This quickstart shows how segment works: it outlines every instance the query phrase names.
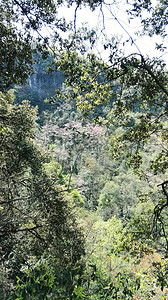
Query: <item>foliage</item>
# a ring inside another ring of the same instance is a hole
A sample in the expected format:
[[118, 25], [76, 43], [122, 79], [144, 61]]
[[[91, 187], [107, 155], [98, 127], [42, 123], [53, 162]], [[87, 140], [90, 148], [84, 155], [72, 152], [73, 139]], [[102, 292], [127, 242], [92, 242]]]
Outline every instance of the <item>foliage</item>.
[[[75, 40], [74, 35], [69, 36], [70, 43], [68, 49], [65, 46], [60, 52], [60, 58], [55, 60], [56, 67], [63, 71], [68, 93], [57, 91], [58, 98], [73, 98], [77, 100], [78, 107], [82, 112], [84, 118], [88, 117], [90, 113], [97, 110], [95, 121], [108, 126], [112, 129], [110, 135], [110, 146], [112, 155], [115, 160], [124, 155], [129, 164], [136, 172], [140, 177], [145, 176], [148, 180], [148, 172], [156, 174], [165, 174], [160, 176], [160, 182], [162, 179], [162, 191], [165, 197], [165, 201], [160, 201], [157, 207], [159, 212], [163, 210], [167, 205], [167, 191], [165, 194], [164, 183], [166, 186], [167, 166], [167, 99], [168, 95], [167, 86], [167, 69], [164, 55], [156, 57], [150, 57], [142, 53], [129, 33], [126, 31], [132, 44], [136, 47], [136, 51], [125, 54], [121, 44], [117, 38], [104, 35], [101, 44], [107, 58], [105, 60], [103, 55], [97, 55], [94, 46], [96, 43], [87, 44], [83, 37], [86, 33], [83, 29], [76, 31], [78, 38]], [[165, 40], [167, 36], [166, 31], [167, 22], [165, 18], [167, 14], [167, 4], [163, 1], [158, 1], [158, 5], [153, 7], [151, 1], [134, 1], [132, 5], [127, 1], [128, 7], [127, 11], [130, 16], [130, 22], [132, 17], [139, 16], [149, 35], [158, 34]], [[158, 151], [153, 150], [152, 154], [144, 171], [142, 169], [144, 145], [149, 147], [153, 141], [158, 145]], [[96, 109], [101, 105], [107, 106], [111, 104], [108, 114], [102, 117], [101, 113]], [[117, 17], [112, 11], [114, 3], [109, 4], [110, 15], [121, 24]], [[103, 8], [108, 6], [101, 2], [102, 22], [105, 28], [105, 20], [103, 12]], [[162, 42], [159, 48], [165, 53], [165, 50]], [[96, 33], [93, 34], [95, 42], [98, 41]], [[164, 226], [160, 218], [160, 225], [164, 231]], [[149, 14], [149, 18], [146, 18], [146, 10]], [[78, 48], [79, 39], [82, 44]], [[156, 218], [161, 215], [156, 213]]]
[[147, 190], [147, 186], [146, 183], [141, 181], [134, 175], [128, 172], [128, 170], [126, 174], [120, 171], [120, 175], [112, 177], [112, 181], [107, 181], [101, 192], [99, 196], [98, 203], [99, 210], [102, 215], [106, 219], [110, 218], [113, 215], [115, 215], [121, 219], [127, 221], [131, 216], [133, 212], [138, 201], [138, 198], [140, 194], [140, 192], [143, 188], [143, 192], [145, 192], [145, 187]]
[[[97, 213], [81, 210], [81, 221], [85, 229], [86, 241], [86, 254], [87, 264], [83, 279], [83, 283], [85, 287], [84, 291], [88, 299], [150, 299], [158, 299], [167, 295], [167, 290], [161, 291], [157, 283], [159, 273], [164, 281], [164, 275], [160, 271], [161, 256], [150, 246], [148, 246], [149, 240], [148, 235], [145, 231], [145, 225], [142, 229], [143, 233], [139, 232], [139, 236], [136, 236], [137, 232], [135, 226], [133, 227], [130, 221], [130, 228], [132, 228], [132, 232], [123, 227], [122, 222], [114, 217], [105, 222], [100, 217]], [[147, 210], [150, 210], [150, 206], [145, 208], [145, 202], [143, 207]], [[148, 216], [146, 212], [146, 221], [148, 223]], [[145, 239], [145, 234], [148, 239], [148, 243]], [[145, 216], [141, 215], [144, 221]], [[142, 235], [144, 235], [144, 241]]]
[[78, 299], [79, 289], [77, 290], [76, 286], [78, 285], [79, 278], [79, 274], [82, 274], [82, 264], [75, 267], [66, 266], [65, 268], [61, 270], [58, 262], [54, 261], [52, 257], [46, 259], [42, 258], [35, 264], [30, 267], [32, 268], [26, 268], [23, 270], [23, 274], [22, 278], [17, 277], [17, 283], [15, 292], [11, 295], [10, 299], [31, 299], [48, 299]]
[[166, 289], [168, 285], [167, 282], [168, 276], [167, 278], [168, 273], [167, 264], [167, 259], [166, 259], [162, 261], [160, 265], [160, 268], [158, 268], [157, 277], [157, 285], [161, 286], [161, 290], [163, 291], [166, 286]]
[[[0, 58], [1, 56], [0, 65], [1, 77], [0, 86], [0, 90], [3, 91], [7, 88], [11, 87], [11, 85], [18, 83], [22, 83], [26, 80], [32, 69], [33, 58], [32, 57], [32, 31], [38, 31], [44, 23], [52, 23], [54, 20], [56, 11], [56, 7], [53, 1], [28, 1], [19, 1], [15, 0], [11, 1], [7, 0], [8, 1], [0, 1], [0, 6], [1, 32], [0, 39], [1, 43]], [[47, 49], [46, 48], [45, 43], [43, 48]]]
[[[55, 56], [59, 56], [58, 52], [55, 46], [51, 47], [51, 40], [53, 40], [52, 35], [57, 44], [61, 46], [67, 44], [67, 40], [62, 38], [62, 34], [68, 30], [71, 31], [72, 25], [68, 24], [64, 18], [59, 18], [58, 13], [59, 8], [67, 3], [69, 7], [73, 5], [74, 1], [63, 1], [43, 0], [39, 1], [33, 0], [28, 1], [22, 0], [21, 1], [15, 0], [6, 0], [5, 2], [1, 0], [0, 3], [0, 12], [1, 30], [0, 41], [2, 46], [0, 52], [1, 56], [0, 65], [1, 76], [0, 81], [0, 90], [4, 91], [14, 85], [24, 83], [32, 71], [33, 57], [33, 53], [38, 50], [42, 53], [42, 57], [45, 58], [49, 55], [49, 48]], [[84, 5], [88, 4], [93, 11], [102, 1], [97, 1], [93, 3], [89, 1], [81, 1], [76, 5]], [[45, 27], [50, 30], [51, 34], [45, 33]]]
[[[70, 88], [67, 94], [58, 92], [58, 96], [76, 98], [79, 109], [82, 111], [85, 118], [90, 111], [95, 111], [98, 106], [103, 105], [107, 105], [113, 98], [112, 108], [107, 117], [106, 124], [112, 124], [114, 129], [120, 128], [125, 130], [118, 135], [111, 133], [111, 141], [114, 157], [120, 156], [126, 149], [129, 154], [132, 165], [138, 168], [141, 163], [141, 151], [145, 143], [149, 142], [152, 136], [157, 134], [157, 141], [160, 142], [161, 150], [155, 162], [158, 168], [162, 160], [166, 161], [167, 154], [164, 146], [161, 145], [162, 140], [167, 148], [167, 140], [165, 135], [167, 116], [167, 73], [165, 61], [158, 58], [150, 58], [141, 54], [140, 50], [136, 53], [131, 53], [125, 56], [120, 46], [118, 40], [114, 37], [110, 37], [102, 41], [105, 53], [109, 57], [106, 61], [96, 55], [91, 44], [90, 49], [86, 47], [84, 52], [79, 50], [83, 47], [78, 47], [79, 39], [84, 48], [86, 43], [83, 40], [83, 30], [76, 32], [76, 36], [69, 36], [71, 43], [68, 48], [64, 47], [60, 54], [59, 59], [55, 59], [56, 68], [58, 68], [64, 72], [65, 80], [66, 85]], [[152, 5], [150, 1], [142, 1], [142, 5], [138, 0], [133, 3], [133, 9], [128, 5], [128, 9], [130, 13], [139, 15], [144, 10], [154, 12], [155, 18], [158, 13], [158, 19], [151, 17], [150, 22], [153, 20], [158, 25], [160, 16], [164, 28], [167, 23], [165, 22], [166, 6], [161, 0], [154, 11]], [[102, 123], [104, 121], [99, 112], [96, 117], [96, 120]], [[136, 117], [132, 114], [137, 112]], [[94, 35], [95, 42], [97, 37]], [[114, 3], [108, 6], [112, 7]], [[103, 5], [101, 7], [103, 12]]]
[[[38, 142], [40, 142], [48, 148], [54, 160], [58, 161], [62, 167], [62, 171], [66, 174], [69, 173], [71, 178], [72, 176], [73, 182], [72, 187], [78, 190], [83, 198], [86, 207], [93, 209], [97, 206], [97, 201], [98, 195], [105, 181], [107, 170], [105, 164], [109, 164], [108, 157], [105, 157], [105, 153], [107, 153], [107, 149], [105, 141], [105, 131], [102, 127], [94, 125], [88, 122], [80, 123], [80, 115], [75, 110], [74, 103], [69, 101], [59, 106], [55, 112], [44, 119], [45, 123], [40, 129], [37, 135]], [[76, 120], [71, 120], [75, 116]], [[70, 118], [69, 122], [67, 122], [67, 118]]]
[[[111, 133], [111, 142], [114, 156], [120, 156], [123, 151], [127, 150], [129, 154], [138, 166], [141, 159], [140, 151], [144, 143], [149, 141], [152, 134], [157, 133], [158, 140], [163, 140], [162, 136], [164, 131], [167, 111], [166, 105], [167, 93], [164, 89], [164, 83], [166, 86], [167, 77], [167, 73], [163, 65], [160, 61], [156, 61], [144, 60], [144, 58], [138, 55], [125, 58], [118, 58], [118, 70], [114, 69], [113, 64], [116, 69], [116, 61], [112, 62], [108, 65], [102, 61], [88, 55], [86, 59], [80, 57], [72, 53], [73, 59], [69, 58], [69, 70], [75, 69], [73, 72], [77, 72], [76, 68], [78, 69], [80, 64], [80, 82], [74, 78], [72, 83], [68, 82], [71, 78], [71, 73], [66, 83], [70, 84], [77, 99], [78, 105], [85, 115], [96, 107], [102, 103], [106, 104], [115, 93], [115, 98], [111, 111], [108, 117], [108, 122], [114, 126], [122, 129], [124, 126], [124, 131], [117, 136]], [[104, 75], [104, 81], [99, 83], [98, 76], [99, 73]], [[62, 71], [67, 66], [64, 62], [64, 57], [61, 65]], [[114, 91], [117, 77], [118, 79], [118, 88]], [[139, 111], [135, 118], [131, 113]], [[72, 62], [82, 60], [78, 65]], [[166, 151], [162, 150], [162, 154], [166, 155]], [[167, 143], [165, 137], [163, 142]], [[148, 80], [143, 81], [143, 77]], [[115, 71], [119, 74], [114, 75]]]
[[[140, 16], [141, 20], [142, 23], [144, 27], [144, 31], [151, 36], [155, 34], [160, 36], [164, 38], [166, 37], [166, 27], [168, 23], [167, 22], [167, 5], [166, 1], [158, 1], [158, 3], [157, 4], [150, 1], [143, 0], [145, 1], [135, 1], [132, 4], [133, 9], [129, 10], [130, 15], [135, 16]], [[145, 19], [144, 15], [147, 11], [149, 13]], [[161, 48], [164, 52], [164, 48], [161, 47]]]
[[[73, 283], [66, 286], [65, 287], [64, 283], [62, 287], [60, 283], [58, 284], [59, 280], [64, 281], [56, 275], [57, 273], [51, 265], [50, 266], [45, 263], [45, 265], [42, 264], [37, 266], [34, 270], [26, 270], [26, 283], [25, 281], [25, 277], [17, 279], [16, 294], [15, 292], [14, 298], [11, 295], [10, 299], [27, 299], [31, 296], [32, 299], [95, 299], [130, 299], [135, 293], [139, 289], [140, 285], [138, 277], [124, 270], [116, 274], [114, 278], [109, 282], [101, 273], [97, 271], [93, 272], [87, 287], [79, 285], [80, 280], [74, 277]], [[62, 275], [66, 277], [66, 273]]]
[[152, 243], [152, 229], [153, 217], [154, 205], [150, 198], [147, 202], [146, 200], [147, 196], [145, 198], [145, 202], [143, 202], [139, 201], [134, 209], [134, 212], [129, 224], [129, 226], [132, 232], [133, 238], [135, 238], [137, 240], [141, 239], [140, 240], [147, 244], [150, 240], [150, 238]]
[[75, 212], [73, 208], [73, 204], [70, 200], [70, 194], [68, 197], [68, 183], [61, 173], [61, 169], [58, 163], [52, 162], [47, 153], [46, 153], [34, 143], [36, 109], [31, 108], [29, 103], [25, 101], [20, 105], [13, 104], [13, 98], [11, 91], [5, 94], [1, 94], [1, 157], [1, 194], [0, 203], [1, 207], [0, 214], [1, 263], [2, 269], [5, 268], [12, 285], [15, 280], [16, 275], [20, 276], [22, 266], [28, 263], [29, 257], [34, 256], [36, 260], [43, 255], [45, 256], [51, 254], [59, 261], [60, 267], [66, 264], [75, 264], [83, 253], [82, 236], [75, 219]]
[[[105, 26], [103, 9], [108, 7], [111, 16], [119, 22], [110, 9], [117, 3], [107, 4], [101, 1], [65, 1], [69, 5], [76, 4], [73, 24], [68, 26], [63, 19], [58, 19], [57, 10], [63, 3], [49, 0], [35, 1], [7, 1], [0, 1], [1, 34], [0, 87], [2, 92], [14, 84], [24, 82], [32, 68], [32, 53], [38, 49], [42, 54], [42, 58], [47, 58], [51, 46], [54, 51], [54, 58], [49, 67], [50, 71], [57, 69], [64, 73], [65, 84], [50, 101], [56, 103], [57, 111], [46, 122], [35, 141], [36, 122], [36, 111], [26, 100], [21, 104], [13, 104], [14, 98], [11, 91], [0, 94], [1, 170], [0, 218], [1, 262], [0, 288], [3, 299], [94, 299], [164, 299], [167, 295], [167, 259], [161, 260], [161, 254], [168, 254], [167, 223], [167, 214], [166, 209], [168, 204], [167, 181], [167, 111], [167, 71], [164, 59], [144, 56], [136, 45], [138, 52], [125, 54], [117, 37], [106, 37], [104, 27], [100, 32], [104, 34], [102, 45], [107, 58], [96, 54], [95, 48], [99, 42], [99, 31], [83, 26], [80, 30], [76, 26], [76, 16], [78, 8], [88, 5], [92, 11], [99, 7]], [[135, 1], [131, 4], [127, 3], [129, 19], [138, 15], [148, 35], [159, 34], [165, 41], [167, 20], [167, 4], [160, 0], [154, 8], [151, 1]], [[48, 38], [41, 35], [45, 24], [54, 25], [55, 31], [52, 47]], [[104, 134], [108, 136], [112, 158], [107, 156], [107, 144]], [[125, 159], [138, 175], [138, 180], [125, 165]], [[76, 105], [83, 115], [82, 125], [79, 121], [81, 114], [76, 114]], [[157, 48], [165, 52], [163, 41]], [[149, 190], [142, 178], [151, 182]], [[59, 31], [64, 32], [68, 29], [65, 40]], [[159, 180], [160, 195], [155, 190]], [[131, 44], [136, 44], [128, 33]], [[143, 16], [146, 10], [150, 17]], [[32, 41], [32, 32], [37, 33]], [[100, 210], [105, 222], [99, 215]], [[88, 116], [91, 123], [85, 121]], [[93, 124], [93, 117], [98, 124]], [[100, 209], [95, 213], [98, 204]], [[111, 159], [119, 159], [118, 163]], [[88, 212], [86, 207], [94, 211]], [[84, 237], [79, 226], [79, 221]]]

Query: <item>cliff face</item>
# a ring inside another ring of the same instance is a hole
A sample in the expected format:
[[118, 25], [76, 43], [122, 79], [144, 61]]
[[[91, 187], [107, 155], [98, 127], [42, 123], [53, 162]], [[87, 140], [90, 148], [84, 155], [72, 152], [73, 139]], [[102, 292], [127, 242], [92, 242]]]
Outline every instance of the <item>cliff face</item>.
[[62, 86], [63, 81], [63, 77], [61, 73], [62, 72], [56, 71], [51, 74], [39, 73], [37, 73], [33, 74], [28, 80], [28, 84], [31, 90], [33, 91], [37, 91], [39, 95], [39, 100], [41, 100], [42, 101], [45, 96], [46, 98], [46, 94], [49, 94], [54, 93], [54, 89], [59, 88]]
[[53, 73], [49, 74], [46, 73], [46, 65], [42, 67], [40, 66], [42, 65], [39, 64], [35, 65], [35, 73], [28, 78], [28, 80], [27, 85], [22, 86], [18, 86], [17, 85], [15, 94], [16, 98], [16, 101], [20, 103], [23, 100], [29, 100], [33, 106], [38, 106], [39, 108], [39, 112], [41, 112], [46, 109], [49, 109], [51, 105], [44, 102], [45, 99], [54, 96], [55, 93], [54, 90], [61, 87], [64, 81], [63, 74], [59, 71], [54, 71]]

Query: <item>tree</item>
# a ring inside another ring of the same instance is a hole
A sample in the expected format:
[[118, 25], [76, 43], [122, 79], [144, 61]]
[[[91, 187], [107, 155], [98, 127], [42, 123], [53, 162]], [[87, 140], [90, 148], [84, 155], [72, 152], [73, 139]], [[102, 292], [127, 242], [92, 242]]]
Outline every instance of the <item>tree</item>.
[[[95, 51], [87, 47], [85, 41], [91, 38], [95, 41], [97, 37], [95, 31], [87, 31], [87, 27], [75, 32], [76, 34], [69, 37], [71, 43], [69, 47], [60, 52], [63, 58], [55, 61], [56, 67], [64, 71], [64, 75], [66, 79], [66, 83], [71, 89], [69, 94], [73, 97], [77, 99], [78, 107], [83, 111], [84, 117], [89, 111], [93, 110], [102, 103], [106, 104], [113, 99], [113, 106], [111, 112], [108, 117], [109, 122], [118, 127], [124, 127], [126, 130], [115, 139], [113, 145], [117, 142], [117, 145], [122, 144], [121, 150], [126, 145], [138, 157], [138, 149], [149, 139], [152, 134], [160, 132], [160, 137], [166, 144], [165, 134], [163, 135], [164, 130], [159, 131], [166, 126], [165, 120], [167, 112], [167, 97], [168, 93], [166, 88], [167, 78], [167, 72], [164, 60], [149, 57], [142, 54], [139, 49], [137, 53], [133, 52], [125, 56], [121, 50], [120, 42], [114, 37], [106, 37], [102, 45], [107, 53], [108, 59], [104, 60], [100, 57], [96, 56]], [[156, 23], [156, 16], [163, 18], [162, 27], [163, 32], [166, 22], [164, 18], [166, 11], [166, 7], [164, 3], [160, 2], [159, 6], [153, 11], [151, 1], [144, 1], [138, 5], [139, 1], [132, 6], [128, 6], [128, 13], [138, 15], [146, 9], [154, 14]], [[102, 5], [106, 6], [106, 3], [99, 3], [100, 7]], [[150, 17], [148, 23], [153, 21]], [[135, 111], [140, 114], [133, 115]], [[84, 46], [79, 47], [79, 43]], [[138, 148], [133, 145], [138, 144]], [[135, 43], [133, 39], [131, 43]], [[114, 3], [109, 6], [114, 6]], [[83, 55], [80, 55], [80, 50]]]
[[8, 289], [12, 289], [12, 283], [16, 284], [16, 275], [21, 276], [23, 267], [29, 267], [41, 258], [53, 257], [61, 273], [62, 267], [73, 269], [84, 252], [82, 235], [75, 219], [75, 212], [72, 201], [73, 194], [68, 193], [68, 184], [62, 174], [61, 169], [58, 163], [52, 161], [48, 154], [36, 145], [34, 141], [36, 113], [36, 109], [31, 107], [27, 101], [23, 101], [22, 105], [13, 104], [14, 98], [11, 91], [0, 95], [1, 121], [0, 125], [1, 145], [0, 179], [1, 183], [0, 206], [0, 234], [1, 246], [0, 251], [1, 271], [5, 268], [9, 283]]
[[139, 198], [140, 193], [143, 189], [143, 194], [147, 188], [146, 183], [139, 180], [135, 175], [131, 174], [127, 171], [127, 173], [120, 173], [120, 175], [113, 177], [111, 181], [107, 181], [101, 192], [99, 196], [98, 203], [99, 210], [101, 214], [105, 219], [109, 219], [114, 215], [121, 219], [127, 223], [131, 216], [134, 210]]
[[[108, 57], [105, 61], [100, 55], [96, 55], [95, 47], [98, 35], [96, 29], [88, 29], [85, 25], [80, 31], [76, 26], [76, 18], [77, 10], [84, 5], [89, 5], [92, 11], [99, 6], [104, 21], [103, 7], [109, 8], [110, 15], [118, 22], [111, 9], [115, 1], [111, 5], [95, 0], [76, 3], [74, 22], [69, 31], [70, 35], [64, 39], [55, 31], [55, 43], [52, 48], [61, 50], [55, 57], [50, 69], [58, 68], [64, 72], [67, 87], [66, 92], [57, 91], [57, 98], [77, 99], [78, 108], [82, 110], [85, 119], [91, 111], [96, 111], [94, 120], [109, 127], [111, 150], [114, 158], [119, 158], [123, 153], [140, 176], [147, 175], [140, 171], [143, 146], [152, 142], [162, 145], [160, 152], [153, 153], [149, 165], [150, 174], [161, 173], [163, 182], [160, 186], [163, 194], [154, 212], [167, 240], [167, 235], [163, 225], [163, 211], [167, 206], [167, 182], [166, 178], [167, 174], [167, 95], [167, 72], [165, 62], [159, 58], [150, 58], [140, 52], [138, 48], [127, 55], [121, 49], [121, 42], [114, 37], [105, 37], [101, 45]], [[60, 276], [63, 280], [66, 273], [68, 280], [68, 298], [72, 294], [73, 278], [77, 262], [83, 252], [82, 236], [73, 217], [74, 211], [71, 206], [70, 200], [74, 196], [69, 194], [69, 184], [62, 174], [59, 164], [51, 161], [35, 144], [33, 138], [35, 113], [25, 101], [21, 106], [12, 105], [10, 93], [1, 94], [2, 112], [1, 138], [2, 142], [2, 167], [1, 171], [2, 185], [0, 216], [0, 230], [2, 241], [2, 270], [8, 270], [1, 278], [9, 277], [11, 286], [4, 285], [3, 289], [10, 290], [13, 283], [16, 284], [15, 275], [22, 276], [25, 266], [31, 267], [31, 271], [27, 273], [23, 287], [32, 280], [38, 285], [38, 277], [36, 263], [41, 257], [45, 259], [54, 253], [55, 263], [55, 271], [61, 267]], [[11, 1], [1, 2], [2, 34], [1, 41], [7, 49], [6, 53], [2, 47], [1, 65], [2, 71], [1, 90], [5, 90], [13, 84], [23, 82], [31, 68], [32, 47], [30, 42], [32, 30], [38, 33], [39, 39], [35, 38], [35, 48], [43, 50], [43, 57], [47, 56], [50, 45], [47, 40], [40, 34], [44, 23], [55, 24], [58, 29], [66, 30], [64, 22], [59, 22], [55, 19], [56, 7], [52, 1], [17, 1]], [[109, 298], [119, 292], [119, 296], [123, 299], [123, 295], [132, 297], [139, 285], [136, 281], [133, 287], [129, 276], [118, 272], [115, 283], [103, 279], [103, 295], [101, 288], [99, 296]], [[143, 1], [137, 13], [139, 1], [134, 3], [133, 10], [129, 7], [130, 18], [146, 9], [152, 13], [152, 1]], [[157, 23], [160, 19], [164, 20], [167, 6], [164, 1], [160, 1], [159, 13], [154, 9], [153, 20]], [[108, 239], [115, 238], [112, 231], [112, 222], [103, 223], [108, 235], [107, 240], [101, 239], [109, 252]], [[132, 227], [138, 222], [136, 229], [140, 227], [143, 219], [138, 216], [145, 210], [140, 207], [137, 212], [136, 218], [132, 220]], [[103, 105], [108, 105], [112, 106], [109, 112], [102, 116], [99, 109]], [[100, 279], [92, 266], [92, 276], [97, 277], [96, 287], [102, 285]], [[84, 296], [77, 280], [76, 293], [79, 286], [79, 295]], [[122, 229], [122, 224], [113, 218], [114, 222]], [[128, 34], [130, 42], [135, 45], [133, 38]], [[150, 17], [145, 28], [152, 24]], [[160, 29], [164, 28], [167, 21], [163, 21]], [[110, 248], [115, 248], [115, 243], [111, 243]], [[39, 272], [47, 270], [42, 266]], [[53, 279], [51, 271], [48, 279]], [[45, 288], [44, 276], [41, 280]], [[23, 24], [23, 30], [18, 26]], [[31, 261], [35, 259], [35, 266]], [[32, 290], [32, 297], [36, 296]], [[68, 1], [69, 6], [73, 3]]]
[[[152, 3], [152, 1], [142, 0], [144, 1], [135, 1], [131, 4], [133, 9], [129, 13], [133, 16], [137, 16], [141, 18], [141, 21], [144, 27], [143, 26], [144, 32], [145, 32], [151, 36], [155, 34], [160, 36], [164, 39], [166, 36], [166, 28], [168, 24], [167, 19], [167, 2], [165, 1], [158, 1], [158, 3]], [[147, 18], [143, 15], [147, 12], [148, 12], [148, 16]]]
[[22, 0], [7, 0], [5, 1], [0, 1], [0, 45], [1, 43], [0, 52], [0, 70], [1, 74], [0, 81], [0, 90], [4, 91], [15, 84], [19, 84], [24, 83], [32, 71], [33, 57], [33, 53], [37, 51], [37, 48], [42, 54], [43, 58], [49, 54], [49, 38], [44, 32], [44, 25], [53, 25], [57, 31], [58, 38], [59, 36], [58, 32], [66, 30], [65, 20], [57, 18], [57, 8], [61, 5], [61, 1], [56, 2], [52, 0], [44, 0], [40, 1], [32, 0], [28, 1]]
[[[124, 53], [121, 42], [113, 36], [106, 36], [102, 43], [102, 48], [105, 51], [107, 59], [104, 59], [94, 51], [94, 43], [91, 43], [90, 49], [86, 42], [92, 35], [92, 40], [97, 41], [97, 36], [95, 31], [87, 31], [86, 27], [81, 30], [76, 30], [76, 41], [74, 35], [68, 39], [70, 47], [59, 53], [63, 58], [55, 61], [56, 67], [63, 71], [69, 91], [68, 97], [76, 98], [79, 109], [82, 111], [85, 119], [89, 115], [90, 111], [96, 111], [97, 107], [112, 102], [112, 108], [104, 119], [98, 112], [95, 120], [100, 123], [112, 127], [110, 140], [111, 148], [111, 152], [114, 158], [119, 158], [123, 153], [127, 153], [128, 162], [140, 176], [149, 176], [146, 171], [146, 175], [141, 168], [143, 159], [142, 151], [145, 145], [149, 145], [153, 143], [159, 145], [160, 150], [151, 154], [147, 171], [153, 172], [153, 178], [157, 173], [161, 176], [160, 181], [164, 183], [160, 185], [164, 197], [157, 208], [162, 208], [167, 207], [167, 193], [164, 188], [167, 186], [167, 152], [168, 140], [167, 130], [168, 96], [167, 83], [168, 75], [164, 55], [166, 50], [163, 43], [166, 39], [167, 13], [167, 4], [163, 1], [159, 1], [158, 5], [153, 6], [151, 1], [134, 1], [133, 6], [129, 5], [126, 7], [128, 14], [129, 21], [131, 22], [131, 18], [139, 17], [144, 27], [144, 31], [151, 36], [156, 33], [164, 39], [160, 46], [156, 45], [156, 48], [162, 51], [157, 57], [150, 57], [142, 53], [127, 30], [129, 41], [136, 47], [136, 51], [129, 51], [128, 55]], [[112, 11], [114, 4], [98, 3], [103, 16], [105, 26], [105, 16], [103, 12], [103, 7], [109, 7], [110, 17], [120, 23]], [[65, 98], [65, 94], [61, 95], [59, 90], [57, 95]], [[145, 21], [147, 10], [149, 17]], [[156, 208], [155, 214], [157, 218], [157, 209]], [[103, 80], [99, 79], [102, 75]]]
[[110, 164], [107, 156], [107, 152], [105, 140], [105, 131], [102, 127], [86, 122], [81, 123], [81, 115], [75, 109], [74, 101], [70, 100], [59, 105], [53, 114], [50, 113], [44, 121], [45, 123], [40, 129], [37, 135], [37, 140], [49, 150], [54, 160], [58, 161], [62, 167], [63, 174], [70, 174], [69, 180], [74, 182], [71, 186], [76, 188], [80, 193], [85, 203], [85, 206], [91, 209], [95, 209], [97, 205], [97, 200], [99, 193], [105, 182], [107, 176], [107, 166]]
[[[52, 52], [55, 57], [59, 57], [59, 54], [57, 50], [68, 44], [68, 40], [63, 38], [63, 33], [67, 31], [74, 31], [74, 26], [67, 23], [64, 17], [59, 18], [58, 12], [60, 7], [66, 4], [70, 7], [76, 2], [67, 0], [68, 1], [40, 0], [42, 1], [32, 0], [27, 1], [25, 0], [5, 0], [7, 1], [0, 0], [0, 42], [1, 46], [0, 53], [0, 69], [1, 73], [0, 82], [0, 90], [4, 91], [9, 88], [13, 87], [14, 84], [23, 84], [32, 72], [33, 58], [33, 53], [38, 51], [42, 53], [42, 57], [45, 58]], [[80, 1], [76, 3], [77, 7], [88, 4], [93, 9], [101, 2], [94, 3], [86, 1]], [[51, 46], [52, 37], [57, 44]], [[49, 69], [52, 70], [52, 63]]]

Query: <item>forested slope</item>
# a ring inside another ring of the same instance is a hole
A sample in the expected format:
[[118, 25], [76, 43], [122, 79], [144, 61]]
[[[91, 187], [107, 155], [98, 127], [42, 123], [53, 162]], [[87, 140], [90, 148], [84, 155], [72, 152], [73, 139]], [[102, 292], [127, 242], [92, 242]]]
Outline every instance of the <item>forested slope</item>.
[[[105, 39], [104, 26], [101, 32], [103, 34], [102, 45], [108, 56], [108, 62], [96, 53], [97, 31], [86, 27], [76, 28], [77, 9], [87, 5], [93, 11], [99, 8], [103, 17], [103, 8], [116, 6], [115, 2], [110, 5], [101, 1], [77, 3], [73, 23], [67, 24], [63, 18], [59, 18], [58, 10], [62, 3], [49, 0], [35, 1], [0, 1], [1, 33], [0, 66], [1, 70], [0, 83], [0, 177], [0, 300], [57, 299], [151, 299], [168, 299], [168, 218], [167, 209], [168, 203], [167, 180], [167, 65], [159, 58], [151, 58], [138, 53], [125, 54], [121, 51], [119, 39], [115, 37]], [[143, 34], [158, 34], [163, 40], [162, 44], [157, 46], [164, 53], [165, 49], [167, 4], [162, 1], [158, 1], [158, 6], [154, 9], [149, 1], [135, 2], [127, 10], [129, 21], [139, 16], [143, 27]], [[43, 26], [55, 27], [50, 39]], [[150, 17], [144, 20], [143, 15], [147, 11]], [[42, 101], [48, 97], [47, 104]], [[71, 6], [71, 2], [66, 3]]]

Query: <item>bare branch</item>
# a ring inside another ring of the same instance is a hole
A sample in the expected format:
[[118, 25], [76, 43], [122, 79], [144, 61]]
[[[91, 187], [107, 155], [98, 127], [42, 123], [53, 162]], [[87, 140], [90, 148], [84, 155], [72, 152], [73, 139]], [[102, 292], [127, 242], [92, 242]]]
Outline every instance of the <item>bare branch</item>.
[[161, 186], [162, 188], [163, 194], [165, 195], [166, 199], [166, 201], [162, 202], [160, 202], [155, 206], [154, 211], [154, 216], [152, 230], [153, 232], [155, 227], [155, 231], [157, 231], [157, 226], [158, 222], [160, 222], [163, 233], [164, 239], [165, 237], [166, 245], [166, 253], [168, 253], [168, 241], [164, 226], [164, 224], [161, 217], [161, 214], [164, 209], [164, 208], [168, 207], [168, 194], [165, 187], [168, 183], [168, 180], [160, 184], [157, 186]]
[[28, 231], [33, 231], [31, 230], [35, 231], [34, 230], [42, 227], [45, 225], [36, 225], [38, 226], [30, 227], [20, 228], [16, 230], [17, 232]]
[[74, 30], [76, 34], [76, 23], [77, 15], [77, 11], [79, 7], [79, 4], [78, 4], [75, 9], [74, 16]]
[[168, 184], [168, 180], [166, 181], [165, 181], [157, 186], [162, 186], [162, 188], [163, 192], [167, 199], [166, 205], [168, 205], [168, 194], [165, 188], [166, 187], [164, 186]]
[[141, 56], [141, 52], [139, 48], [130, 34], [121, 23], [119, 20], [114, 14], [111, 9], [111, 5], [106, 4], [107, 9], [108, 9], [112, 16], [115, 20], [126, 33], [129, 37], [131, 41], [132, 44], [134, 44], [138, 51]]

